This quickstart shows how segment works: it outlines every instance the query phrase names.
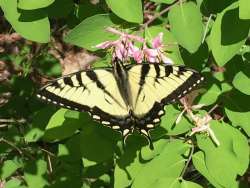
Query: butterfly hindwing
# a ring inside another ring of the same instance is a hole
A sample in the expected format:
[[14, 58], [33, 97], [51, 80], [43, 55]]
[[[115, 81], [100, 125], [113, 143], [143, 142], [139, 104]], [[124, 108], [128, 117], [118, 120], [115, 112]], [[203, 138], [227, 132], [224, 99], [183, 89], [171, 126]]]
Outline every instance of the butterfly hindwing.
[[119, 130], [121, 126], [114, 126], [120, 124], [124, 124], [128, 123], [128, 109], [121, 95], [119, 94], [116, 82], [114, 76], [111, 71], [103, 69], [97, 69], [95, 70], [91, 70], [78, 72], [58, 79], [50, 83], [42, 88], [38, 94], [38, 97], [46, 101], [62, 107], [79, 111], [86, 111], [90, 113], [95, 120], [100, 122], [103, 124]]

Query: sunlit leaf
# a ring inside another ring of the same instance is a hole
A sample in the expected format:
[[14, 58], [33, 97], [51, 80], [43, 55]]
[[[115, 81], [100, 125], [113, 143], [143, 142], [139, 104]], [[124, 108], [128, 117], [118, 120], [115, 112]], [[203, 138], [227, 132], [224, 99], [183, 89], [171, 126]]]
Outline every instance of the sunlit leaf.
[[108, 40], [114, 40], [118, 38], [118, 36], [113, 34], [106, 31], [104, 30], [108, 27], [111, 27], [115, 25], [112, 21], [110, 17], [110, 15], [99, 15], [101, 14], [90, 17], [89, 17], [84, 20], [78, 25], [70, 31], [68, 35], [65, 36], [64, 41], [85, 48], [92, 51], [97, 50], [96, 45]]
[[120, 1], [114, 0], [106, 0], [106, 2], [111, 9], [116, 15], [125, 20], [129, 22], [140, 23], [143, 21], [142, 4], [141, 0], [118, 0]]
[[239, 51], [241, 47], [245, 42], [247, 38], [249, 30], [250, 25], [250, 21], [240, 20], [238, 16], [239, 14], [238, 4], [234, 3], [227, 8], [222, 11], [217, 17], [212, 28], [210, 42], [213, 55], [218, 65], [222, 66], [229, 61], [232, 57], [236, 55]]
[[[249, 161], [249, 148], [247, 140], [245, 136], [241, 132], [236, 129], [225, 123], [221, 123], [217, 121], [211, 121], [211, 127], [220, 144], [219, 146], [216, 146], [212, 140], [208, 136], [204, 135], [197, 135], [197, 139], [198, 147], [204, 152], [205, 156], [205, 163], [210, 175], [212, 176], [217, 183], [225, 187], [233, 187], [237, 185], [236, 179], [237, 175], [243, 175], [246, 170], [247, 170]], [[219, 178], [221, 174], [223, 174], [223, 178]], [[230, 166], [230, 168], [227, 167]]]
[[239, 15], [240, 19], [250, 19], [250, 10], [249, 1], [247, 0], [239, 0]]
[[175, 37], [179, 44], [189, 51], [191, 53], [193, 53], [198, 50], [199, 46], [200, 46], [202, 41], [203, 31], [202, 17], [200, 12], [198, 8], [195, 3], [191, 2], [187, 2], [189, 3], [184, 3], [181, 5], [177, 5], [172, 8], [169, 12], [169, 16], [168, 14], [171, 30], [171, 31]]
[[17, 32], [22, 35], [26, 39], [42, 43], [47, 43], [50, 39], [50, 26], [48, 18], [46, 14], [43, 10], [31, 11], [32, 12], [22, 11], [18, 11], [17, 6], [17, 1], [15, 0], [1, 0], [0, 3], [2, 9], [5, 17], [12, 26], [16, 32]]
[[27, 10], [37, 9], [46, 7], [53, 3], [56, 0], [38, 0], [40, 1], [34, 0], [19, 0], [18, 3], [18, 8], [22, 9]]

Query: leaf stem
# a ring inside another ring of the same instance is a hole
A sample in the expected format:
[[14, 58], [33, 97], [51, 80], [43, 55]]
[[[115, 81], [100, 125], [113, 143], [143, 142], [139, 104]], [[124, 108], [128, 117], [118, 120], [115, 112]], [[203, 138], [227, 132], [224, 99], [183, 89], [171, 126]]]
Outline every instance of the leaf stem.
[[184, 178], [182, 177], [184, 176], [188, 166], [192, 158], [192, 156], [194, 152], [194, 146], [192, 142], [191, 147], [191, 149], [189, 153], [189, 156], [185, 165], [181, 173], [180, 178]]

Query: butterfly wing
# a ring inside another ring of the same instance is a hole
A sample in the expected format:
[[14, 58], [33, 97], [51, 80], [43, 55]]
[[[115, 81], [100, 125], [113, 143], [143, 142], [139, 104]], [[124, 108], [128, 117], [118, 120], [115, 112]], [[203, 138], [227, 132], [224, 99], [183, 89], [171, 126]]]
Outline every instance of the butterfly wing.
[[105, 125], [109, 126], [114, 129], [118, 130], [123, 129], [122, 125], [128, 126], [130, 119], [128, 109], [121, 95], [117, 86], [116, 81], [112, 72], [112, 69], [97, 69], [93, 70], [83, 71], [71, 74], [53, 81], [47, 85], [42, 88], [37, 95], [41, 99], [59, 106], [79, 111], [84, 111], [89, 112], [94, 119]]
[[126, 67], [128, 72], [128, 76], [129, 82], [131, 89], [132, 99], [133, 115], [136, 120], [137, 127], [142, 134], [148, 136], [148, 131], [153, 128], [160, 122], [160, 118], [164, 113], [164, 105], [175, 102], [178, 98], [179, 99], [189, 92], [199, 84], [204, 78], [197, 72], [193, 70], [186, 68], [183, 66], [174, 66], [162, 64], [140, 64], [138, 65], [132, 65]]

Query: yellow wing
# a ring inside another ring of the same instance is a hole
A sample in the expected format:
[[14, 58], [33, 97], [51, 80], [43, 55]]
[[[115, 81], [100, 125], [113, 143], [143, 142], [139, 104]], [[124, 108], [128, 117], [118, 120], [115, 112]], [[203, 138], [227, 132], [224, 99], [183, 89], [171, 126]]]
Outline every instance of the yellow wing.
[[128, 108], [119, 92], [116, 82], [111, 69], [97, 69], [93, 70], [83, 71], [71, 74], [53, 81], [47, 85], [42, 88], [39, 92], [37, 96], [42, 99], [46, 101], [62, 107], [79, 111], [86, 111], [90, 113], [94, 119], [102, 123], [103, 124], [119, 130], [120, 128], [117, 124], [121, 125], [121, 130], [123, 125], [127, 124], [130, 120]]
[[156, 124], [160, 122], [160, 118], [164, 113], [164, 105], [175, 102], [178, 99], [182, 97], [190, 91], [200, 83], [204, 78], [197, 72], [193, 70], [186, 68], [182, 66], [174, 66], [162, 64], [138, 64], [140, 65], [127, 66], [129, 82], [131, 89], [132, 101], [133, 115], [135, 118], [140, 131], [144, 134], [147, 135], [148, 130], [154, 128]]

